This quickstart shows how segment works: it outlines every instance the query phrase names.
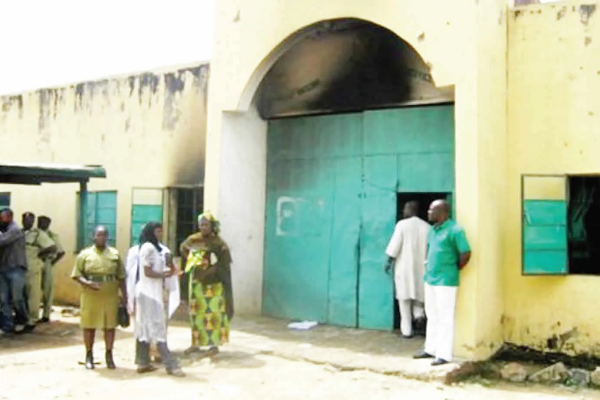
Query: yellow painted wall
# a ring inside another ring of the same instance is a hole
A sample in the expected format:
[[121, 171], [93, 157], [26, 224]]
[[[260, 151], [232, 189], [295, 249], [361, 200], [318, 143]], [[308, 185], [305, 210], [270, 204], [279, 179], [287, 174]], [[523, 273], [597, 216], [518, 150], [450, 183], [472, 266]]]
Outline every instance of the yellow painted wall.
[[[198, 64], [49, 89], [0, 98], [0, 157], [3, 162], [23, 162], [104, 165], [108, 178], [90, 180], [89, 190], [117, 190], [118, 211], [117, 246], [122, 255], [129, 249], [132, 194], [133, 187], [165, 188], [169, 186], [200, 184], [203, 180], [204, 153], [206, 121], [206, 94], [208, 78], [208, 64]], [[50, 216], [53, 220], [52, 228], [60, 235], [67, 254], [55, 270], [56, 302], [78, 303], [78, 288], [69, 278], [75, 256], [76, 234], [76, 194], [80, 185], [68, 184], [46, 184], [36, 187], [13, 185], [0, 185], [0, 192], [12, 192], [11, 204], [19, 224], [23, 212], [27, 211]]]
[[[411, 44], [430, 66], [436, 86], [455, 86], [456, 100], [456, 206], [459, 223], [464, 226], [473, 247], [473, 260], [462, 276], [457, 313], [456, 356], [474, 359], [488, 357], [502, 344], [501, 318], [504, 311], [502, 278], [504, 218], [498, 212], [505, 206], [506, 186], [506, 38], [507, 4], [506, 0], [482, 1], [463, 0], [450, 2], [427, 0], [412, 1], [378, 0], [376, 4], [362, 0], [303, 1], [301, 7], [294, 3], [275, 0], [264, 0], [259, 7], [251, 0], [221, 0], [218, 7], [217, 31], [209, 93], [205, 203], [211, 210], [248, 226], [264, 209], [254, 203], [264, 201], [263, 195], [251, 193], [252, 186], [245, 193], [251, 200], [234, 208], [221, 196], [237, 184], [239, 178], [230, 166], [235, 165], [236, 153], [242, 154], [248, 168], [264, 168], [264, 145], [236, 150], [232, 144], [229, 149], [222, 148], [225, 139], [237, 135], [265, 142], [266, 127], [255, 121], [252, 129], [234, 122], [253, 115], [251, 102], [256, 88], [267, 71], [287, 47], [293, 45], [299, 31], [317, 22], [340, 18], [359, 18], [386, 27]], [[261, 259], [261, 233], [258, 229], [230, 244], [235, 258], [237, 249], [243, 247], [245, 254], [252, 253], [252, 258]], [[240, 265], [234, 271], [234, 286], [244, 274], [244, 266]], [[246, 304], [257, 299], [241, 299], [239, 293], [236, 302]], [[253, 277], [262, 269], [261, 265], [252, 266]]]
[[[586, 353], [600, 354], [600, 346], [597, 339], [600, 334], [600, 315], [597, 310], [600, 277], [591, 276], [539, 277], [521, 277], [521, 253], [520, 174], [557, 174], [600, 173], [600, 109], [600, 17], [597, 10], [588, 17], [582, 2], [560, 2], [550, 5], [536, 5], [512, 10], [509, 18], [508, 133], [508, 146], [510, 154], [508, 169], [508, 200], [505, 218], [508, 222], [506, 233], [504, 276], [505, 282], [505, 298], [504, 333], [507, 341], [544, 350], [548, 339], [558, 336], [558, 350], [571, 354]], [[545, 189], [545, 196], [561, 196], [549, 183]]]

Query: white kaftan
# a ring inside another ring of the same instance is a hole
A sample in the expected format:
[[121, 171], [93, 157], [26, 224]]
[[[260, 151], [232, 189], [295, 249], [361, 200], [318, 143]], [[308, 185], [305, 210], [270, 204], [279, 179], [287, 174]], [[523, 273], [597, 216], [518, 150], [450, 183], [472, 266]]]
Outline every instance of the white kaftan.
[[396, 259], [395, 264], [395, 271], [394, 278], [396, 290], [396, 298], [399, 300], [414, 300], [421, 303], [424, 303], [424, 265], [426, 257], [428, 232], [430, 228], [430, 225], [418, 217], [412, 217], [399, 221], [396, 226], [395, 230], [386, 250], [388, 256]]
[[[136, 277], [138, 268], [139, 254], [140, 246], [137, 245], [130, 248], [128, 252], [126, 265], [127, 283], [127, 291], [130, 295], [128, 297], [128, 309], [130, 314], [134, 313], [135, 295]], [[175, 275], [164, 279], [164, 287], [169, 292], [168, 311], [168, 318], [171, 318], [180, 304], [180, 288], [178, 276]], [[161, 243], [159, 243], [161, 250], [161, 254], [165, 260], [165, 267], [166, 265], [166, 256], [171, 253], [170, 249]]]
[[163, 296], [163, 279], [149, 277], [144, 273], [145, 268], [149, 266], [153, 272], [159, 273], [163, 273], [166, 269], [164, 257], [159, 252], [151, 243], [144, 243], [139, 250], [139, 280], [135, 287], [135, 320], [134, 335], [140, 342], [166, 342], [166, 332], [167, 324]]

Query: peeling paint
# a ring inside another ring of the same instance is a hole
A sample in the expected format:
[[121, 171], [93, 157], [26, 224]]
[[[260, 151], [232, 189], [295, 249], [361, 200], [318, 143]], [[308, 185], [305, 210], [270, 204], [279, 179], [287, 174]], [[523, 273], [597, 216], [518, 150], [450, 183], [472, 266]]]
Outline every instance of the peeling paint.
[[515, 12], [514, 10], [513, 16], [515, 21], [522, 15], [522, 11], [520, 10], [516, 10]]
[[562, 7], [557, 13], [557, 20], [560, 20], [566, 16], [567, 11], [567, 7]]
[[596, 9], [596, 5], [594, 4], [588, 4], [586, 5], [581, 5], [579, 8], [581, 22], [585, 25], [587, 25], [591, 16], [595, 13]]

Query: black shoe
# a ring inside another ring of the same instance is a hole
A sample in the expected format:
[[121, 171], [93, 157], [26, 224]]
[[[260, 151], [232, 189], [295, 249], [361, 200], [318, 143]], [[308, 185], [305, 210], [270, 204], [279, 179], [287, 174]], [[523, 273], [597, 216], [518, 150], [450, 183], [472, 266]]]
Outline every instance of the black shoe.
[[24, 334], [28, 333], [32, 333], [34, 330], [36, 326], [34, 325], [26, 325], [25, 328], [20, 332]]
[[430, 354], [429, 354], [424, 351], [421, 351], [417, 353], [412, 357], [415, 359], [426, 359], [433, 358], [435, 357]]
[[41, 318], [38, 322], [40, 324], [45, 323], [49, 323], [50, 321], [51, 320], [47, 317], [45, 317]]
[[107, 350], [106, 353], [105, 358], [106, 364], [108, 369], [116, 369], [116, 365], [115, 365], [113, 357], [112, 350]]
[[445, 360], [440, 358], [436, 358], [431, 364], [433, 366], [439, 366], [443, 365], [448, 364], [448, 361]]
[[85, 369], [91, 370], [95, 368], [94, 366], [93, 353], [94, 352], [90, 351], [86, 353]]

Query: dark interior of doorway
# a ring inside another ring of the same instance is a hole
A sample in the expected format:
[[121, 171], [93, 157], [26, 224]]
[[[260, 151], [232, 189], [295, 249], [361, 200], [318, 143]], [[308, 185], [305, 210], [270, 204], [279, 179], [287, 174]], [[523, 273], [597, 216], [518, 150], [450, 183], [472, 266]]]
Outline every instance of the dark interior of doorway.
[[569, 178], [568, 228], [569, 274], [600, 275], [600, 176], [574, 176]]
[[[440, 199], [446, 199], [450, 193], [437, 192], [439, 193], [424, 192], [422, 193], [413, 192], [415, 193], [397, 193], [397, 213], [396, 222], [403, 218], [403, 210], [406, 203], [410, 201], [416, 201], [419, 205], [419, 211], [418, 215], [422, 220], [428, 221], [427, 212], [430, 204], [434, 201]], [[394, 329], [397, 330], [400, 328], [400, 317], [398, 304], [398, 300], [394, 296]], [[418, 334], [422, 332], [414, 332]]]

